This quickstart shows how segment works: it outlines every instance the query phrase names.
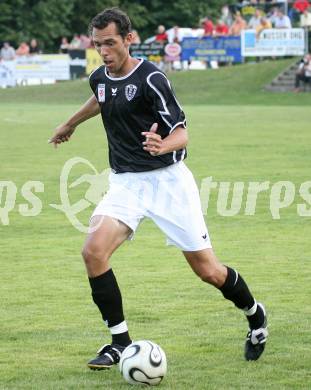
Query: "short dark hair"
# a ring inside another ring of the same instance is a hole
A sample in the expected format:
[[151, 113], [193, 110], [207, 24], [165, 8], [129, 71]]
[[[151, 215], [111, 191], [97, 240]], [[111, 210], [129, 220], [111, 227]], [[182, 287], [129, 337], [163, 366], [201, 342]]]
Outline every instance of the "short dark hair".
[[106, 28], [109, 24], [114, 22], [116, 24], [118, 32], [124, 39], [131, 30], [131, 22], [127, 14], [118, 8], [114, 7], [112, 8], [106, 9], [95, 16], [91, 21], [89, 27], [89, 32], [91, 36], [93, 28], [102, 29]]

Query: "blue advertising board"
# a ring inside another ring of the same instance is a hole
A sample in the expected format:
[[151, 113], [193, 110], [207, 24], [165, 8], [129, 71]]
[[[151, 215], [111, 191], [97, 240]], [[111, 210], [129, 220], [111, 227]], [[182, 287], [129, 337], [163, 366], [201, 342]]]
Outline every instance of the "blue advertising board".
[[231, 62], [240, 63], [242, 62], [241, 49], [241, 40], [239, 36], [234, 36], [230, 37], [218, 37], [190, 38], [184, 38], [182, 42], [182, 60], [199, 60], [206, 61]]

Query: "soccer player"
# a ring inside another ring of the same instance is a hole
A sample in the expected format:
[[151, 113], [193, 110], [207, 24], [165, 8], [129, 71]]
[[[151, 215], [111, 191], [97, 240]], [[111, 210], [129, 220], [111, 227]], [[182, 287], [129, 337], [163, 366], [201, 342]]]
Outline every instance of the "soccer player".
[[110, 331], [112, 338], [111, 344], [105, 345], [98, 351], [98, 355], [87, 364], [92, 369], [106, 369], [118, 363], [122, 352], [131, 342], [123, 311], [121, 293], [108, 259], [125, 240], [132, 238], [140, 222], [146, 217], [151, 218], [166, 235], [169, 243], [179, 247], [194, 272], [204, 281], [218, 288], [225, 298], [231, 301], [245, 313], [249, 327], [244, 352], [246, 360], [257, 360], [263, 352], [268, 334], [265, 310], [262, 304], [256, 302], [243, 278], [237, 271], [220, 263], [214, 254], [201, 209], [199, 194], [194, 178], [184, 163], [188, 138], [184, 113], [175, 96], [167, 77], [150, 62], [129, 56], [129, 48], [132, 40], [131, 25], [128, 15], [116, 8], [110, 8], [100, 13], [91, 20], [90, 29], [95, 47], [104, 63], [90, 75], [90, 84], [93, 94], [81, 108], [63, 124], [59, 125], [50, 141], [55, 146], [69, 140], [79, 124], [100, 113], [107, 134], [111, 169], [109, 190], [96, 207], [90, 221], [90, 229], [82, 253], [89, 279], [93, 299]]

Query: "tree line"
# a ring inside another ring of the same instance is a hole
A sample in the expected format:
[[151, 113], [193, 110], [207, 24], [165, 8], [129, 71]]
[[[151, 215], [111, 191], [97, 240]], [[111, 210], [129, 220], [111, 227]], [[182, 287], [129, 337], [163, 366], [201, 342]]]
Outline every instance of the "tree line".
[[81, 0], [0, 0], [0, 42], [9, 41], [16, 46], [23, 41], [29, 41], [33, 38], [37, 39], [46, 52], [58, 50], [61, 37], [65, 36], [71, 38], [74, 33], [86, 34], [89, 22], [96, 14], [106, 8], [116, 6], [127, 12], [131, 19], [133, 26], [139, 33], [142, 39], [154, 35], [158, 25], [162, 24], [169, 28], [175, 25], [182, 27], [198, 27], [200, 19], [206, 16], [217, 18], [223, 5], [236, 3], [235, 1], [221, 0], [176, 0], [172, 1], [162, 0], [93, 0], [89, 2]]

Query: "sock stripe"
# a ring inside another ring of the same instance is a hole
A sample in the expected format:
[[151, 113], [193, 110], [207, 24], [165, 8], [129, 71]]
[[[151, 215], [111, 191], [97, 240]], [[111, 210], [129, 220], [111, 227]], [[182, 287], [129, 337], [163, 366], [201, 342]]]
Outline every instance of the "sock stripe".
[[255, 301], [253, 306], [249, 309], [245, 309], [244, 312], [246, 316], [251, 316], [255, 314], [257, 310], [257, 303], [255, 299], [253, 300]]
[[236, 277], [235, 275], [235, 281], [233, 285], [233, 288], [236, 284], [238, 279], [239, 274], [238, 273], [235, 269], [233, 269], [235, 273]]
[[110, 331], [112, 335], [124, 333], [128, 331], [128, 329], [126, 321], [124, 321], [114, 326], [110, 327], [109, 328]]

